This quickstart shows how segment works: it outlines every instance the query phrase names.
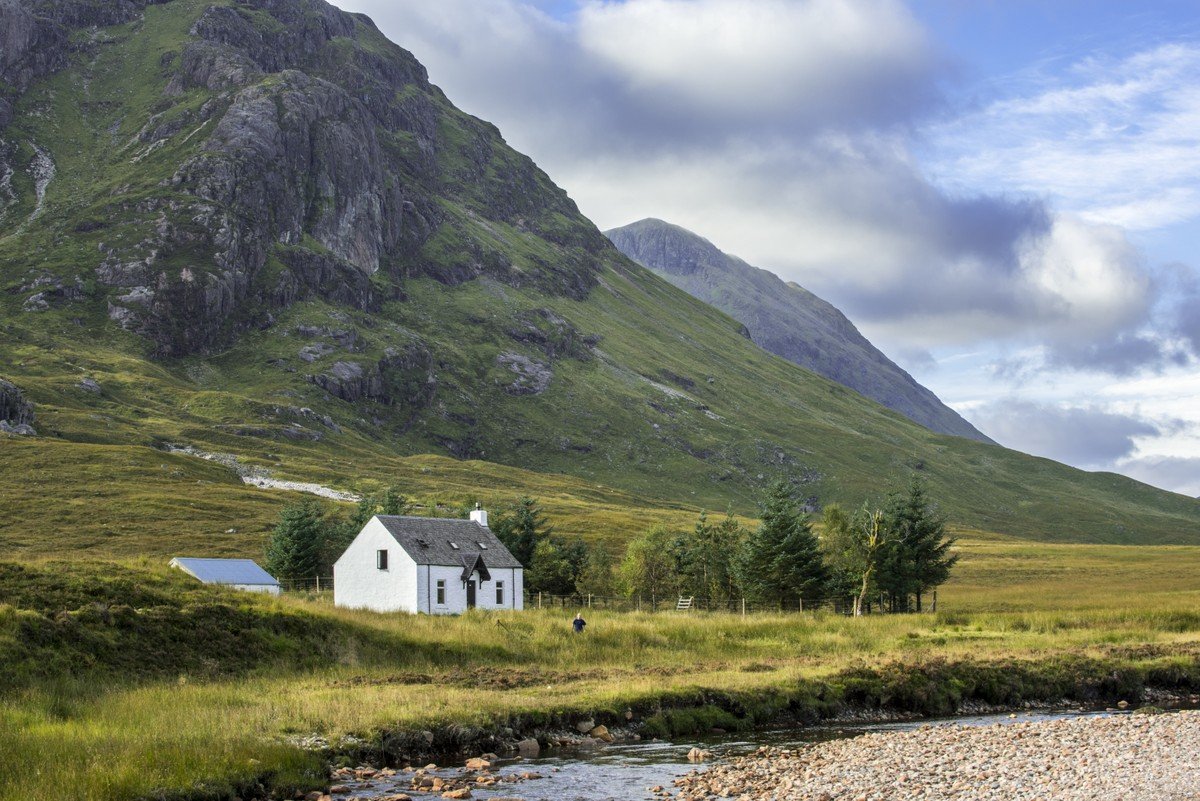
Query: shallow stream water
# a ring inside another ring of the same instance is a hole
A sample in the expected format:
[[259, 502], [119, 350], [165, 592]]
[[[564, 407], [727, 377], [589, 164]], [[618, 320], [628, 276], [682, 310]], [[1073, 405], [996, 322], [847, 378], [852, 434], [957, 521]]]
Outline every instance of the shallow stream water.
[[[690, 739], [673, 742], [658, 740], [615, 743], [592, 748], [556, 749], [548, 755], [530, 759], [502, 759], [493, 764], [493, 770], [504, 774], [531, 771], [543, 777], [490, 789], [472, 789], [472, 799], [519, 798], [525, 801], [637, 801], [654, 797], [647, 789], [657, 786], [672, 789], [672, 780], [702, 766], [688, 762], [687, 752], [697, 746], [712, 752], [717, 760], [751, 753], [763, 745], [783, 747], [856, 736], [866, 733], [909, 730], [927, 726], [979, 726], [1130, 713], [1122, 710], [1047, 710], [880, 723], [858, 723], [769, 730]], [[415, 800], [427, 797], [407, 790], [407, 776], [397, 784], [377, 784], [369, 795], [356, 791], [357, 798], [380, 798], [398, 792], [410, 792]], [[452, 776], [460, 772], [452, 768], [435, 772], [439, 775]]]

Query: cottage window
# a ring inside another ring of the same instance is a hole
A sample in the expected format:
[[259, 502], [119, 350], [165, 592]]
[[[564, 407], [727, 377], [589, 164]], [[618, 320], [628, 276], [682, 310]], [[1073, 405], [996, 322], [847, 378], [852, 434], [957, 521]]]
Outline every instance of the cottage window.
[[445, 580], [436, 580], [436, 604], [444, 606], [445, 602], [446, 584]]
[[479, 542], [477, 544], [481, 550], [486, 550], [488, 547], [485, 543]]
[[388, 551], [385, 549], [377, 550], [377, 569], [382, 570], [388, 570]]
[[502, 605], [504, 602], [504, 581], [496, 581], [496, 601], [497, 605]]

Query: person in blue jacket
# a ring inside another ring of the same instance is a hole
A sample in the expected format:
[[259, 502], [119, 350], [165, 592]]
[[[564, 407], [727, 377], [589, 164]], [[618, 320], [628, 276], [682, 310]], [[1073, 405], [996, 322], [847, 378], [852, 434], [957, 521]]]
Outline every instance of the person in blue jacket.
[[581, 613], [577, 613], [577, 614], [572, 622], [574, 633], [578, 634], [582, 632], [587, 624], [583, 618]]

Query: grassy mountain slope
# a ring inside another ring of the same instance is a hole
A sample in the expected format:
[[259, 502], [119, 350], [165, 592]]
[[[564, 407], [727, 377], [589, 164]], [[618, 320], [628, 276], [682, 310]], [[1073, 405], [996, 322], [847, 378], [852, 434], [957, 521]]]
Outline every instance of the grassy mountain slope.
[[777, 276], [718, 250], [713, 244], [688, 230], [656, 219], [645, 219], [604, 233], [626, 255], [692, 295], [720, 309], [746, 325], [753, 340], [763, 348], [844, 385], [896, 411], [936, 432], [992, 442], [872, 345], [838, 309], [795, 283], [782, 281]]
[[[0, 438], [0, 469], [15, 512], [0, 523], [0, 538], [36, 550], [46, 508], [67, 495], [78, 518], [95, 492], [90, 531], [133, 529], [142, 537], [169, 538], [157, 525], [203, 513], [221, 532], [244, 515], [261, 520], [269, 503], [216, 465], [161, 451], [168, 443], [235, 455], [278, 476], [353, 488], [401, 480], [435, 496], [437, 475], [454, 474], [453, 502], [550, 490], [575, 510], [598, 498], [603, 509], [633, 508], [580, 526], [591, 537], [619, 539], [664, 508], [726, 508], [751, 513], [756, 490], [778, 474], [793, 476], [805, 496], [855, 504], [920, 471], [956, 525], [1035, 538], [1107, 542], [1200, 542], [1200, 503], [1111, 474], [1090, 474], [967, 439], [942, 436], [754, 345], [738, 323], [621, 256], [532, 162], [508, 148], [493, 127], [455, 110], [409, 54], [386, 41], [369, 21], [314, 0], [95, 4], [47, 0], [15, 6], [65, 44], [59, 59], [4, 77], [13, 120], [0, 133], [11, 194], [0, 223], [0, 358], [4, 374], [35, 404], [37, 439]], [[41, 475], [38, 491], [15, 478]], [[92, 19], [99, 6], [123, 19]], [[132, 539], [110, 551], [135, 552]]]

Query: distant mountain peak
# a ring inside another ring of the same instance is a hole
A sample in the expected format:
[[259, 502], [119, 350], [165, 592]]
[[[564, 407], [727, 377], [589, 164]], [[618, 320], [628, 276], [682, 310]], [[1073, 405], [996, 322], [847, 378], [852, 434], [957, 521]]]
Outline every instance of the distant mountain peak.
[[619, 250], [685, 291], [731, 315], [747, 327], [753, 340], [763, 348], [852, 389], [934, 431], [987, 442], [991, 441], [871, 344], [841, 312], [794, 281], [788, 281], [719, 250], [711, 241], [682, 227], [654, 218], [648, 218], [605, 232]]

